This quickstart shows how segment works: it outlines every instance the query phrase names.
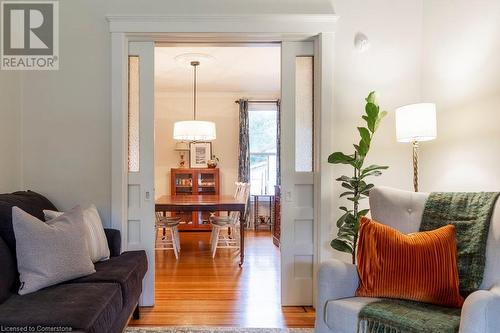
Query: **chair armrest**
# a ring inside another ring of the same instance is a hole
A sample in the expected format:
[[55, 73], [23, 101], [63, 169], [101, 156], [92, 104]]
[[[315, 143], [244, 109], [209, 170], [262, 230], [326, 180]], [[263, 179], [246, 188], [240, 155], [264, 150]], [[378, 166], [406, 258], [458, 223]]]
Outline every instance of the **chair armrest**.
[[326, 306], [328, 301], [343, 298], [351, 297], [355, 296], [355, 292], [359, 284], [358, 274], [355, 265], [343, 262], [339, 260], [331, 260], [321, 264], [318, 274], [317, 294], [316, 303], [316, 333], [320, 333], [331, 332], [325, 321], [325, 314]]
[[461, 317], [459, 333], [491, 333], [500, 332], [500, 285], [496, 285], [489, 290], [479, 290], [470, 294], [465, 301], [461, 313]]
[[108, 245], [110, 252], [110, 257], [120, 256], [121, 252], [121, 235], [119, 230], [113, 229], [104, 229], [105, 234], [107, 239]]

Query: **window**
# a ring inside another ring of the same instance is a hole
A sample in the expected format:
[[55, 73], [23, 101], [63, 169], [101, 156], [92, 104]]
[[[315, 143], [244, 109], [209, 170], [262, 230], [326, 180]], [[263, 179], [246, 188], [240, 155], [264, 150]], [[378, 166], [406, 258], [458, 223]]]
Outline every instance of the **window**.
[[129, 56], [129, 71], [128, 112], [128, 168], [129, 172], [139, 172], [140, 163], [139, 146], [139, 56]]
[[250, 150], [250, 171], [251, 195], [274, 195], [274, 186], [276, 185], [277, 167], [277, 129], [278, 123], [277, 119], [278, 115], [277, 106], [273, 104], [258, 105], [250, 103], [249, 108], [249, 128]]
[[295, 110], [296, 116], [295, 137], [296, 141], [295, 146], [295, 170], [298, 172], [313, 172], [313, 83], [314, 79], [313, 74], [313, 57], [307, 56], [296, 57], [296, 95]]

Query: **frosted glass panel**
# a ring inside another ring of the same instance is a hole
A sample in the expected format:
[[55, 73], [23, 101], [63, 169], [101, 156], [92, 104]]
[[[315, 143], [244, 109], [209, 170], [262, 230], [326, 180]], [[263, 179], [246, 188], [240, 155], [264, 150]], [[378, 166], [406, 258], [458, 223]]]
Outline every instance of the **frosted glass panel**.
[[307, 56], [296, 57], [296, 100], [295, 109], [296, 125], [295, 136], [296, 140], [295, 145], [295, 170], [298, 172], [313, 172], [313, 80], [313, 57]]
[[129, 56], [129, 75], [128, 110], [128, 166], [129, 172], [139, 172], [140, 159], [139, 150], [139, 56]]

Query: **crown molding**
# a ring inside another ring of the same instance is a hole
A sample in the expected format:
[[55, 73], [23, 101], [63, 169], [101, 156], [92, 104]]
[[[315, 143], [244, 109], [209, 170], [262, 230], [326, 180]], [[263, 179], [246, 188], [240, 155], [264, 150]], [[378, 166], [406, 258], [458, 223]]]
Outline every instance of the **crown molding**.
[[338, 15], [330, 14], [249, 14], [243, 15], [240, 14], [236, 15], [118, 15], [108, 15], [106, 18], [109, 23], [110, 32], [127, 33], [160, 33], [164, 32], [177, 33], [271, 33], [289, 33], [302, 34], [306, 33], [315, 34], [322, 32], [333, 32], [338, 19]]

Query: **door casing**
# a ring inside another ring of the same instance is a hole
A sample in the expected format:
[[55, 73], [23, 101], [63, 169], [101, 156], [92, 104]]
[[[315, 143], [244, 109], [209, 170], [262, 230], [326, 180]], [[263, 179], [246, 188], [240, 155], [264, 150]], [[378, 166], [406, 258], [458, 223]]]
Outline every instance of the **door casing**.
[[[315, 55], [314, 102], [314, 147], [314, 248], [313, 263], [314, 267], [313, 286], [313, 296], [316, 290], [315, 276], [320, 262], [325, 260], [331, 231], [333, 190], [333, 171], [327, 160], [328, 156], [333, 150], [333, 67], [334, 33], [338, 16], [327, 14], [306, 15], [284, 14], [270, 15], [152, 16], [108, 16], [111, 39], [111, 73], [112, 169], [111, 227], [121, 231], [122, 244], [127, 244], [127, 225], [128, 131], [127, 83], [128, 77], [128, 48], [129, 42], [141, 41], [175, 43], [260, 43], [314, 40]], [[154, 294], [150, 293], [150, 297], [143, 297], [140, 305], [149, 306], [154, 305]], [[150, 289], [155, 286], [146, 286]]]

